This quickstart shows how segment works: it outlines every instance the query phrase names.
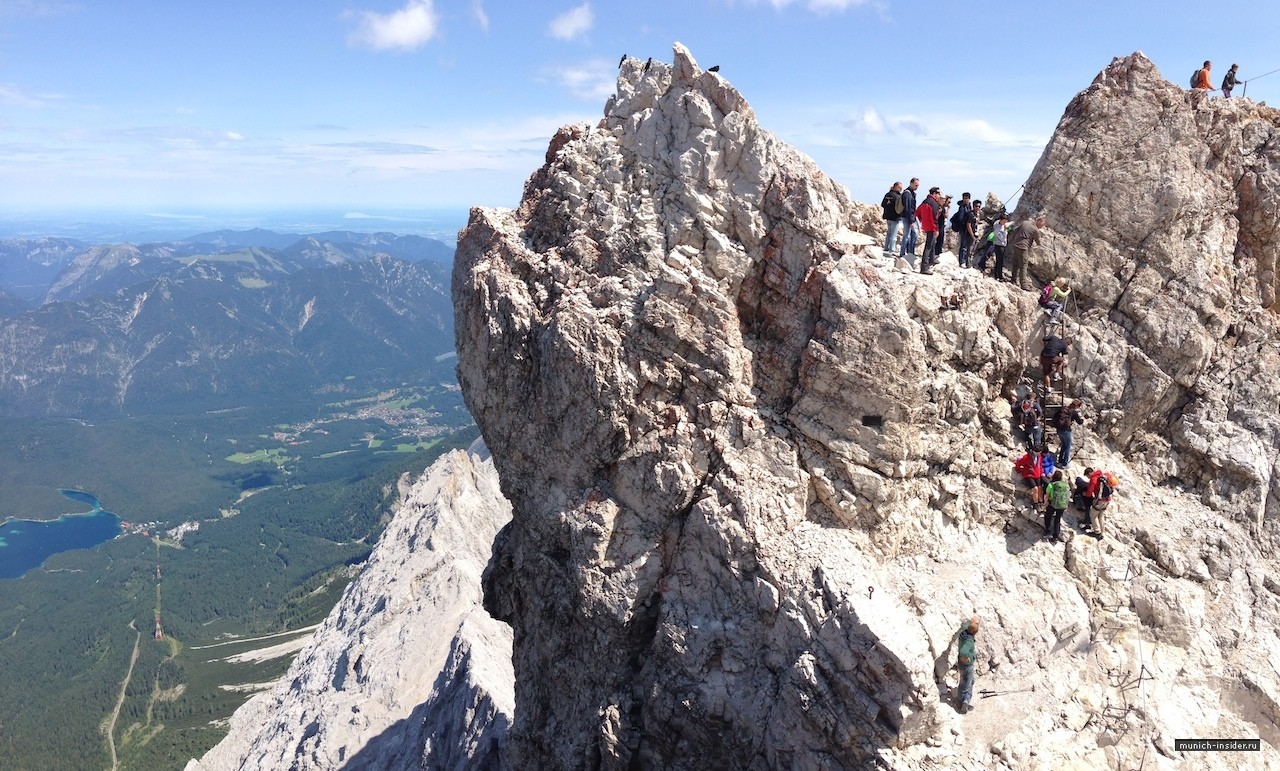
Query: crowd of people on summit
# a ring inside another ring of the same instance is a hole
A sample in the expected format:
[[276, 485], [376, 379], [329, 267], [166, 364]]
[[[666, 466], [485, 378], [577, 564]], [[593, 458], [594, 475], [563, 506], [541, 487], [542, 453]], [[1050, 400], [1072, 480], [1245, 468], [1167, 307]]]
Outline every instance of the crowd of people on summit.
[[[1022, 399], [1012, 399], [1016, 424], [1024, 435], [1027, 453], [1015, 459], [1014, 469], [1029, 487], [1032, 506], [1044, 516], [1044, 535], [1047, 540], [1061, 541], [1061, 518], [1073, 496], [1083, 531], [1101, 539], [1101, 521], [1092, 518], [1101, 477], [1102, 499], [1109, 502], [1114, 483], [1107, 485], [1102, 471], [1090, 468], [1076, 480], [1075, 491], [1066, 480], [1066, 469], [1072, 460], [1074, 427], [1082, 422], [1083, 401], [1064, 398], [1064, 371], [1072, 340], [1049, 330], [1060, 329], [1073, 291], [1066, 277], [1057, 277], [1039, 289], [1038, 303], [1048, 317], [1039, 357], [1040, 381], [1033, 382]], [[1033, 290], [1027, 264], [1030, 251], [1041, 242], [1041, 230], [1047, 221], [1043, 214], [1030, 215], [1012, 227], [1010, 215], [1002, 205], [986, 207], [964, 192], [952, 213], [952, 198], [932, 186], [923, 201], [917, 202], [920, 180], [913, 177], [905, 187], [896, 181], [882, 199], [882, 216], [888, 227], [883, 253], [913, 265], [918, 256], [920, 273], [929, 275], [938, 263], [948, 228], [957, 235], [957, 262], [960, 268], [973, 268], [987, 276], [987, 265], [992, 262], [991, 278], [1009, 282], [1024, 290]], [[963, 296], [958, 291], [942, 296], [942, 310], [962, 308]], [[1058, 452], [1050, 452], [1045, 440], [1047, 428], [1058, 438]], [[916, 254], [919, 233], [925, 234], [921, 255]], [[1008, 279], [1004, 275], [1006, 258], [1012, 271]], [[1058, 401], [1046, 409], [1049, 396]]]
[[[1025, 453], [1014, 459], [1014, 471], [1027, 484], [1032, 510], [1044, 518], [1044, 539], [1060, 543], [1062, 518], [1070, 505], [1079, 512], [1078, 525], [1082, 532], [1101, 540], [1106, 513], [1120, 482], [1115, 474], [1091, 464], [1068, 482], [1074, 447], [1074, 427], [1084, 422], [1084, 401], [1066, 396], [1065, 370], [1072, 340], [1053, 331], [1065, 328], [1063, 318], [1072, 295], [1068, 280], [1060, 276], [1039, 289], [1039, 304], [1048, 316], [1039, 357], [1040, 379], [1031, 381], [1021, 398], [1010, 397], [1014, 421], [1025, 443]], [[906, 187], [896, 181], [882, 199], [883, 218], [888, 226], [883, 252], [893, 259], [907, 260], [914, 270], [919, 236], [925, 236], [918, 271], [928, 276], [940, 258], [948, 226], [956, 235], [956, 258], [960, 268], [973, 268], [999, 281], [1009, 281], [1022, 290], [1033, 290], [1027, 268], [1028, 252], [1040, 243], [1046, 217], [1036, 213], [1013, 226], [1004, 206], [987, 210], [964, 192], [952, 213], [952, 198], [932, 186], [923, 201], [918, 201], [919, 178], [912, 178]], [[979, 618], [965, 620], [955, 638], [959, 684], [956, 694], [958, 712], [965, 713], [972, 709]], [[1207, 60], [1191, 77], [1191, 90], [1206, 93], [1215, 90], [1211, 76], [1212, 62]], [[1239, 66], [1233, 63], [1221, 82], [1222, 97], [1230, 98], [1235, 87], [1246, 82], [1238, 77]], [[960, 309], [964, 297], [957, 291], [943, 297], [942, 310]], [[1059, 441], [1057, 453], [1050, 451], [1045, 432], [1050, 429]], [[1006, 259], [1012, 271], [1009, 278], [1004, 275]]]

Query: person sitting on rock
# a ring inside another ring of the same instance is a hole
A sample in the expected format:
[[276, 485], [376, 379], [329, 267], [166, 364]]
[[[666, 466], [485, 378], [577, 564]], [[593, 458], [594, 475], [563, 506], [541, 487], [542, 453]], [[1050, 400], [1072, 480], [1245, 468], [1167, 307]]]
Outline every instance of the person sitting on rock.
[[975, 616], [970, 618], [966, 624], [960, 629], [957, 657], [957, 667], [960, 673], [960, 677], [957, 710], [963, 714], [972, 710], [972, 696], [975, 677], [974, 669], [976, 662], [976, 643], [975, 638], [979, 628], [979, 619]]
[[1061, 520], [1071, 496], [1071, 489], [1061, 470], [1055, 470], [1052, 476], [1052, 481], [1046, 486], [1046, 494], [1048, 502], [1045, 517], [1045, 537], [1056, 542], [1061, 540], [1060, 534]]
[[1043, 337], [1043, 346], [1039, 357], [1046, 393], [1052, 391], [1052, 381], [1061, 380], [1067, 354], [1072, 340], [1061, 338], [1053, 334]]
[[1055, 471], [1053, 457], [1044, 446], [1040, 445], [1015, 460], [1015, 469], [1026, 482], [1031, 492], [1031, 499], [1033, 507], [1038, 509], [1043, 502], [1044, 486], [1047, 478]]

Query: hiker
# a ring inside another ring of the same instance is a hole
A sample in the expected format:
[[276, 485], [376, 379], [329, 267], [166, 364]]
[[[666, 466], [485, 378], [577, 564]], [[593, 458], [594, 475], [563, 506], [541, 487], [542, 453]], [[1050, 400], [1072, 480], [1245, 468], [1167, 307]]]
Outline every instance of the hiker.
[[1211, 61], [1206, 60], [1202, 68], [1196, 71], [1195, 78], [1193, 84], [1193, 90], [1201, 90], [1207, 92], [1215, 90], [1211, 83], [1211, 77], [1210, 73], [1212, 64]]
[[901, 196], [904, 212], [902, 218], [904, 232], [900, 240], [899, 257], [905, 259], [909, 253], [913, 259], [909, 262], [914, 268], [914, 261], [917, 243], [917, 237], [919, 228], [916, 215], [916, 191], [919, 186], [919, 179], [913, 177], [906, 188], [902, 191]]
[[1046, 494], [1048, 501], [1045, 517], [1045, 537], [1056, 542], [1061, 541], [1060, 533], [1061, 519], [1071, 497], [1071, 487], [1065, 480], [1062, 470], [1057, 470], [1053, 472], [1052, 481], [1046, 486]]
[[1027, 396], [1015, 405], [1015, 410], [1019, 428], [1023, 431], [1028, 451], [1041, 444], [1043, 439], [1043, 409], [1036, 392], [1033, 388], [1028, 390]]
[[1040, 305], [1049, 313], [1050, 323], [1056, 323], [1070, 295], [1069, 283], [1065, 277], [1059, 277], [1044, 287], [1041, 294]]
[[1237, 84], [1245, 81], [1239, 80], [1237, 74], [1238, 68], [1238, 64], [1233, 63], [1226, 74], [1225, 74], [1221, 83], [1221, 90], [1224, 98], [1230, 98], [1232, 91]]
[[1053, 419], [1053, 425], [1059, 438], [1060, 444], [1057, 460], [1057, 465], [1063, 468], [1067, 467], [1070, 462], [1073, 443], [1073, 425], [1084, 421], [1079, 413], [1083, 405], [1081, 399], [1075, 399], [1060, 409]]
[[951, 226], [959, 235], [958, 252], [957, 256], [959, 267], [969, 267], [969, 257], [975, 238], [974, 226], [975, 218], [970, 192], [963, 192], [956, 213], [951, 219]]
[[1058, 381], [1062, 379], [1062, 374], [1065, 364], [1065, 358], [1071, 343], [1070, 339], [1063, 339], [1053, 334], [1043, 337], [1043, 346], [1039, 358], [1040, 365], [1043, 375], [1043, 382], [1046, 393], [1052, 391], [1052, 381]]
[[1090, 509], [1091, 525], [1091, 534], [1100, 539], [1103, 537], [1103, 528], [1105, 513], [1108, 509], [1119, 480], [1114, 474], [1099, 469], [1094, 471], [1090, 478], [1090, 483], [1086, 493], [1092, 500], [1092, 505]]
[[962, 627], [959, 633], [957, 664], [960, 674], [958, 701], [957, 710], [962, 714], [972, 710], [972, 696], [975, 677], [974, 672], [976, 660], [976, 644], [975, 637], [979, 628], [979, 620], [975, 615]]
[[945, 244], [945, 238], [948, 218], [951, 208], [952, 196], [946, 196], [941, 199], [941, 208], [937, 217], [937, 223], [938, 237], [935, 242], [935, 253], [933, 259], [933, 263], [937, 265], [938, 259], [944, 250]]
[[1014, 230], [1009, 239], [1008, 254], [1010, 259], [1012, 271], [1011, 281], [1021, 289], [1027, 290], [1031, 288], [1027, 270], [1027, 261], [1030, 250], [1041, 242], [1040, 229], [1044, 227], [1046, 219], [1042, 213], [1032, 219], [1024, 220]]
[[920, 264], [919, 272], [926, 275], [932, 273], [931, 268], [936, 262], [934, 255], [934, 247], [939, 235], [937, 223], [941, 212], [940, 191], [939, 187], [932, 187], [924, 201], [916, 210], [916, 216], [925, 235], [925, 241], [923, 253]]
[[[1009, 217], [1007, 213], [1002, 211], [993, 226], [991, 236], [991, 244], [987, 254], [995, 253], [995, 260], [991, 276], [998, 281], [1004, 281], [1004, 261], [1007, 242]], [[985, 271], [985, 263], [986, 259], [985, 255], [979, 267]]]
[[1055, 471], [1053, 457], [1042, 444], [1015, 460], [1015, 469], [1027, 483], [1031, 491], [1032, 507], [1038, 509], [1043, 502], [1044, 486], [1047, 480]]
[[1075, 504], [1078, 511], [1082, 512], [1083, 516], [1079, 521], [1079, 526], [1085, 531], [1089, 530], [1092, 524], [1091, 517], [1091, 510], [1094, 499], [1090, 493], [1091, 478], [1095, 471], [1092, 467], [1086, 467], [1082, 475], [1075, 478], [1075, 494], [1076, 500]]
[[895, 181], [882, 200], [882, 217], [887, 223], [887, 234], [884, 249], [885, 254], [892, 257], [898, 234], [903, 224], [904, 204], [902, 196], [902, 182]]

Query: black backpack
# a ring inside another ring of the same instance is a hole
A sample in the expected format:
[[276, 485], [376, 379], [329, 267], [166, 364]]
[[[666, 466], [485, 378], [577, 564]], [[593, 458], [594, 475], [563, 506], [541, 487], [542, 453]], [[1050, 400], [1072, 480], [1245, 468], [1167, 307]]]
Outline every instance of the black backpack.
[[1197, 87], [1199, 82], [1200, 77], [1201, 69], [1196, 69], [1191, 77], [1190, 83], [1190, 87], [1193, 89]]
[[965, 222], [967, 218], [965, 210], [962, 208], [951, 216], [950, 222], [952, 229], [956, 231], [960, 231], [964, 229]]
[[1114, 490], [1107, 478], [1105, 472], [1099, 479], [1098, 485], [1094, 497], [1093, 509], [1100, 511], [1105, 510], [1108, 506], [1111, 500]]

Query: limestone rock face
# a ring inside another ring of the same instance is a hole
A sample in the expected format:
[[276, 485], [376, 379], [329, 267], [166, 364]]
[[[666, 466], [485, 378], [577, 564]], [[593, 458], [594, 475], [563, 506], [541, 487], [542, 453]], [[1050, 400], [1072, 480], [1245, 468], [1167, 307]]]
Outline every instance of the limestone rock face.
[[1110, 436], [1118, 448], [1147, 457], [1152, 480], [1193, 489], [1206, 504], [1250, 525], [1256, 536], [1274, 540], [1280, 533], [1280, 347], [1276, 332], [1277, 259], [1280, 255], [1280, 155], [1273, 147], [1280, 134], [1280, 113], [1245, 99], [1208, 99], [1167, 82], [1143, 55], [1118, 58], [1069, 104], [1054, 136], [1028, 182], [1021, 209], [1044, 209], [1052, 235], [1031, 269], [1043, 278], [1064, 275], [1078, 288], [1076, 309], [1088, 328], [1081, 333], [1085, 389], [1094, 401], [1123, 413]]
[[[1068, 274], [1082, 289], [1066, 325], [1076, 344], [1065, 383], [1090, 401], [1089, 422], [1076, 431], [1077, 461], [1118, 472], [1123, 484], [1102, 541], [1074, 534], [1068, 513], [1064, 545], [1046, 543], [1010, 466], [1017, 449], [1006, 394], [1025, 386], [1047, 328], [1033, 297], [947, 260], [930, 277], [896, 270], [859, 228], [866, 214], [808, 159], [761, 129], [744, 97], [678, 45], [672, 65], [626, 59], [602, 122], [560, 130], [515, 212], [476, 208], [461, 236], [453, 275], [460, 378], [467, 401], [492, 451], [514, 518], [498, 537], [485, 580], [485, 607], [513, 626], [516, 708], [508, 759], [517, 768], [938, 768], [1183, 767], [1174, 738], [1245, 735], [1278, 744], [1280, 579], [1270, 546], [1276, 501], [1276, 351], [1265, 228], [1275, 157], [1247, 138], [1270, 133], [1276, 113], [1250, 104], [1201, 104], [1164, 81], [1139, 55], [1117, 62], [1072, 104], [1028, 187], [1026, 201], [1050, 210], [1048, 241], [1032, 258], [1039, 275]], [[960, 716], [952, 706], [956, 630], [971, 614], [980, 616], [977, 710]], [[1200, 145], [1167, 170], [1170, 142], [1151, 138], [1143, 156], [1126, 146], [1137, 130]], [[1195, 767], [1233, 767], [1226, 753], [1201, 753]], [[964, 294], [961, 310], [940, 310], [941, 295]]]
[[405, 501], [383, 534], [364, 569], [274, 689], [255, 696], [233, 715], [229, 735], [186, 771], [229, 771], [233, 769], [500, 769], [513, 707], [510, 628], [490, 618], [481, 608], [480, 581], [496, 532], [510, 518], [510, 507], [501, 496], [494, 467], [481, 446], [476, 454], [454, 451], [441, 457], [407, 493]]

